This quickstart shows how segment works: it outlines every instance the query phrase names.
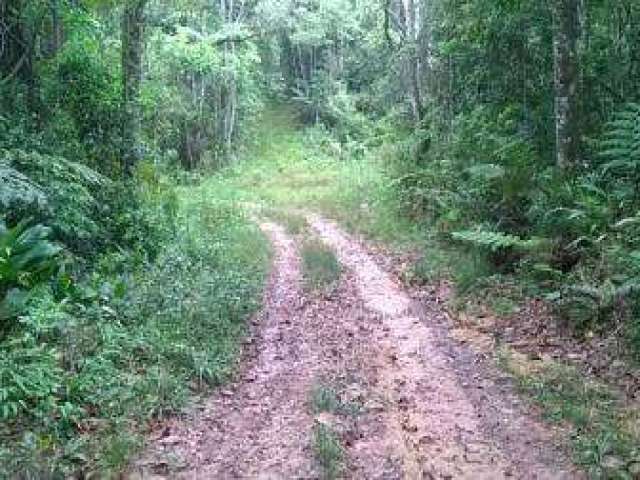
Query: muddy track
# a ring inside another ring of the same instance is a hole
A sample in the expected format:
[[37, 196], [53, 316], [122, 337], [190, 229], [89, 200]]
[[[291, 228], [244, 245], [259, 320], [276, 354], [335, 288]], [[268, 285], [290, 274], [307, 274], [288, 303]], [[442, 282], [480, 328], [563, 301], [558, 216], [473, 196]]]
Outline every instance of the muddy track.
[[[296, 244], [279, 225], [264, 223], [260, 226], [274, 246], [274, 266], [264, 298], [264, 309], [254, 323], [254, 331], [245, 353], [246, 361], [235, 381], [218, 392], [197, 409], [166, 423], [138, 463], [130, 478], [249, 479], [315, 479], [323, 474], [314, 458], [312, 434], [315, 423], [327, 424], [338, 434], [347, 455], [341, 477], [357, 479], [497, 479], [504, 478], [541, 479], [582, 478], [571, 467], [544, 428], [526, 414], [504, 384], [498, 385], [488, 368], [479, 364], [475, 356], [449, 340], [438, 310], [419, 308], [376, 262], [373, 256], [334, 224], [314, 215], [307, 218], [313, 233], [333, 249], [345, 269], [338, 287], [329, 295], [306, 298], [301, 287], [301, 266]], [[341, 401], [358, 406], [356, 415], [314, 414], [310, 406], [310, 394], [319, 383], [336, 386]]]

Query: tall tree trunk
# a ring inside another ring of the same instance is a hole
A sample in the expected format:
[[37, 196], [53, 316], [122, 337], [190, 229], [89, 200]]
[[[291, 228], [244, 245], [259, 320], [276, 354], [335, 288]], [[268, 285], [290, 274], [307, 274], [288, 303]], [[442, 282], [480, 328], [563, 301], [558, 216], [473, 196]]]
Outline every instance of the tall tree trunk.
[[62, 43], [62, 28], [60, 16], [60, 9], [59, 0], [49, 0], [49, 6], [51, 18], [51, 24], [50, 53], [51, 56], [55, 56], [60, 48]]
[[577, 42], [579, 37], [578, 18], [578, 10], [579, 0], [551, 0], [553, 19], [554, 84], [555, 88], [556, 161], [559, 168], [566, 169], [570, 168], [576, 164], [578, 151], [577, 89], [578, 83], [578, 61]]
[[295, 92], [297, 75], [297, 66], [296, 64], [294, 47], [289, 37], [289, 34], [283, 29], [280, 33], [280, 41], [281, 45], [280, 58], [280, 67], [283, 75], [286, 88], [289, 93]]
[[403, 4], [405, 12], [404, 16], [406, 24], [405, 30], [406, 34], [406, 39], [410, 49], [408, 59], [408, 71], [411, 94], [411, 103], [414, 120], [417, 126], [420, 123], [422, 111], [422, 103], [420, 81], [420, 60], [418, 54], [418, 38], [419, 34], [418, 23], [418, 15], [417, 6], [415, 0], [404, 0]]
[[0, 0], [0, 61], [0, 85], [16, 80], [26, 87], [27, 97], [27, 105], [32, 112], [37, 112], [39, 107], [38, 96], [38, 83], [35, 70], [36, 54], [35, 44], [38, 40], [39, 28], [38, 22], [34, 25], [22, 18], [27, 5], [21, 0]]
[[142, 82], [144, 39], [144, 10], [147, 0], [127, 0], [124, 7], [122, 22], [122, 64], [123, 86], [122, 153], [122, 162], [125, 175], [131, 175], [137, 162], [141, 159], [143, 154], [141, 141], [142, 119], [142, 112], [140, 102], [140, 91]]

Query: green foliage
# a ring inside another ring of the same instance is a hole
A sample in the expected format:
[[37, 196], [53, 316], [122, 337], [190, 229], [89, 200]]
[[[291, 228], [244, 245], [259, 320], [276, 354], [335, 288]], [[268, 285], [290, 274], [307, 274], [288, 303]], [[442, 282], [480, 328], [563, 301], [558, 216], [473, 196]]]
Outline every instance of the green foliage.
[[0, 151], [0, 161], [20, 174], [23, 182], [3, 185], [4, 196], [11, 205], [9, 220], [16, 221], [25, 216], [30, 216], [39, 221], [46, 221], [52, 228], [56, 238], [76, 250], [86, 248], [86, 244], [100, 235], [100, 225], [101, 214], [96, 195], [111, 186], [111, 182], [90, 168], [63, 158], [24, 152], [20, 150]]
[[21, 312], [28, 299], [29, 293], [36, 285], [50, 277], [58, 264], [56, 257], [62, 249], [49, 241], [50, 229], [41, 225], [29, 226], [29, 221], [25, 220], [11, 228], [7, 227], [4, 221], [0, 219], [0, 320], [4, 330], [7, 321]]
[[56, 395], [61, 386], [60, 382], [62, 371], [56, 356], [56, 352], [45, 345], [39, 344], [29, 334], [24, 337], [12, 340], [2, 345], [4, 353], [0, 362], [0, 398], [2, 406], [0, 410], [0, 417], [3, 422], [9, 422], [19, 417], [32, 417], [38, 420], [47, 420], [56, 413], [57, 405]]
[[341, 409], [341, 403], [336, 391], [331, 386], [327, 386], [323, 384], [318, 384], [314, 386], [311, 395], [311, 405], [314, 413], [318, 414], [323, 412], [336, 413]]
[[524, 240], [517, 236], [498, 232], [494, 232], [481, 229], [474, 230], [455, 232], [451, 234], [453, 239], [470, 244], [476, 247], [486, 249], [492, 252], [511, 249], [526, 251], [540, 247], [540, 239], [532, 239]]
[[176, 216], [177, 200], [174, 191], [163, 177], [149, 164], [141, 164], [133, 183], [112, 181], [86, 166], [62, 158], [16, 150], [0, 151], [0, 162], [10, 166], [0, 171], [10, 175], [10, 181], [0, 187], [0, 199], [8, 209], [8, 221], [15, 223], [25, 217], [32, 217], [36, 221], [46, 223], [51, 226], [53, 238], [61, 242], [72, 252], [90, 258], [95, 257], [100, 250], [107, 248], [133, 248], [142, 257], [155, 255], [164, 239], [171, 234]]
[[[172, 165], [178, 160], [181, 167], [187, 170], [202, 168], [214, 169], [224, 165], [233, 153], [229, 148], [245, 134], [243, 128], [261, 107], [260, 74], [257, 67], [261, 60], [249, 29], [243, 22], [226, 22], [215, 9], [204, 7], [202, 19], [193, 19], [185, 5], [184, 16], [176, 15], [181, 8], [166, 8], [167, 28], [154, 30], [150, 37], [148, 55], [156, 60], [151, 63], [150, 81], [143, 86], [142, 99], [147, 138], [153, 139], [154, 146]], [[232, 44], [225, 41], [234, 38], [244, 39]]]
[[[45, 287], [34, 291], [15, 329], [16, 333], [2, 343], [0, 347], [5, 354], [0, 362], [1, 394], [5, 401], [4, 423], [0, 430], [0, 476], [11, 476], [29, 471], [66, 475], [81, 472], [103, 475], [116, 472], [126, 463], [137, 446], [136, 432], [151, 418], [175, 412], [195, 393], [225, 380], [233, 370], [240, 340], [246, 329], [245, 320], [257, 309], [266, 271], [268, 251], [264, 238], [235, 208], [215, 203], [209, 192], [190, 191], [182, 193], [185, 205], [177, 214], [177, 227], [171, 235], [164, 237], [152, 262], [136, 259], [135, 249], [103, 253], [92, 272], [67, 292], [68, 297], [60, 304]], [[145, 202], [163, 202], [163, 195], [154, 196], [147, 192]], [[146, 212], [162, 207], [146, 205]], [[171, 288], [167, 290], [167, 279], [171, 279]]]
[[78, 145], [63, 146], [62, 153], [69, 156], [73, 154], [73, 147], [80, 147], [88, 164], [98, 171], [110, 175], [119, 171], [119, 160], [122, 122], [120, 112], [121, 86], [120, 72], [115, 68], [117, 58], [101, 55], [101, 43], [90, 18], [78, 19], [85, 29], [78, 31], [74, 31], [57, 57], [55, 64], [51, 66], [51, 74], [55, 80], [47, 84], [44, 95], [48, 102], [57, 106], [53, 113], [55, 120], [51, 134], [62, 134], [70, 140], [76, 135], [79, 140]]
[[620, 315], [629, 314], [629, 301], [636, 302], [640, 291], [640, 279], [631, 277], [620, 284], [616, 284], [610, 279], [605, 280], [603, 284], [598, 286], [584, 285], [570, 285], [564, 288], [560, 295], [552, 295], [551, 298], [555, 300], [561, 314], [577, 328], [583, 331], [589, 328], [596, 328], [601, 325]]
[[600, 155], [603, 160], [602, 169], [604, 174], [622, 178], [630, 182], [636, 182], [640, 173], [640, 104], [631, 103], [616, 114], [614, 118], [606, 127], [606, 132], [600, 146]]
[[362, 410], [362, 405], [356, 402], [344, 402], [341, 397], [341, 393], [339, 388], [328, 383], [322, 382], [315, 384], [311, 392], [310, 405], [313, 413], [317, 415], [325, 412], [333, 415], [350, 416], [357, 416]]
[[15, 215], [24, 213], [25, 214], [32, 212], [46, 212], [48, 208], [47, 196], [40, 186], [33, 182], [26, 176], [10, 166], [5, 160], [0, 163], [0, 205], [5, 212], [11, 212]]
[[[443, 137], [435, 127], [418, 131], [403, 144], [396, 144], [389, 172], [394, 190], [409, 218], [429, 221], [440, 240], [454, 239], [465, 253], [448, 253], [452, 257], [463, 257], [462, 261], [449, 260], [449, 267], [461, 293], [482, 288], [483, 280], [497, 274], [519, 275], [522, 284], [533, 281], [557, 307], [557, 312], [578, 330], [598, 330], [612, 321], [627, 323], [631, 347], [639, 345], [634, 339], [634, 316], [640, 297], [636, 287], [640, 266], [635, 260], [638, 206], [636, 160], [638, 147], [638, 108], [630, 104], [607, 125], [601, 141], [596, 143], [599, 161], [565, 176], [536, 160], [535, 146], [518, 131], [518, 110], [508, 108], [499, 113], [496, 121], [487, 107], [479, 107], [458, 116], [454, 121], [451, 136]], [[429, 278], [430, 264], [419, 266]]]
[[320, 423], [315, 423], [313, 431], [313, 446], [316, 458], [322, 470], [322, 478], [326, 480], [332, 480], [338, 478], [341, 473], [344, 469], [344, 459], [345, 453], [339, 439], [330, 426]]
[[[520, 388], [533, 397], [547, 419], [553, 422], [562, 422], [571, 429], [574, 450], [576, 461], [584, 467], [592, 478], [631, 478], [627, 467], [631, 466], [636, 460], [638, 440], [637, 433], [632, 426], [637, 419], [637, 412], [626, 410], [615, 394], [603, 385], [593, 382], [587, 382], [581, 372], [567, 365], [555, 363], [544, 363], [538, 368], [526, 373], [517, 368], [508, 352], [501, 352], [500, 362], [515, 376]], [[618, 462], [607, 462], [614, 457]]]

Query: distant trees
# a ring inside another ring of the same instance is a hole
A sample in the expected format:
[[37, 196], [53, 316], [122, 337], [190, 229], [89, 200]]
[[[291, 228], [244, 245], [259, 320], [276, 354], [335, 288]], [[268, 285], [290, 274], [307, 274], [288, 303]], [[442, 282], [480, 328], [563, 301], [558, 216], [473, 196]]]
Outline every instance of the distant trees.
[[[495, 117], [508, 110], [518, 115], [518, 130], [540, 158], [563, 169], [591, 162], [589, 149], [581, 147], [581, 139], [596, 136], [620, 104], [638, 99], [640, 64], [636, 46], [640, 28], [640, 4], [632, 0], [496, 2], [444, 0], [289, 0], [168, 2], [144, 0], [88, 0], [79, 3], [56, 0], [6, 0], [0, 4], [0, 87], [20, 89], [20, 95], [4, 95], [7, 109], [17, 100], [38, 118], [53, 117], [64, 88], [51, 78], [40, 85], [40, 77], [54, 72], [53, 61], [63, 59], [65, 79], [71, 78], [73, 66], [100, 65], [94, 76], [115, 81], [99, 99], [105, 111], [113, 111], [112, 97], [120, 96], [118, 119], [95, 123], [98, 136], [107, 134], [102, 125], [120, 124], [116, 136], [110, 129], [111, 141], [119, 146], [117, 162], [129, 174], [145, 152], [176, 150], [180, 164], [190, 169], [231, 153], [234, 141], [242, 134], [241, 124], [259, 104], [260, 86], [284, 91], [302, 106], [308, 120], [333, 126], [358, 123], [358, 114], [383, 115], [396, 110], [421, 129], [427, 126], [443, 136], [451, 136], [457, 120], [483, 108]], [[85, 49], [99, 39], [107, 48], [98, 55]], [[97, 20], [102, 28], [94, 30], [89, 19]], [[92, 62], [81, 62], [83, 48]], [[76, 125], [80, 135], [86, 135], [86, 127]], [[76, 110], [72, 116], [78, 123], [82, 119]], [[99, 142], [92, 138], [87, 144], [94, 148]], [[112, 59], [115, 53], [121, 58], [118, 66]], [[51, 69], [40, 68], [50, 61]]]
[[331, 99], [345, 86], [345, 62], [351, 49], [355, 47], [356, 38], [362, 34], [360, 21], [364, 8], [354, 8], [354, 3], [346, 0], [329, 0], [321, 2], [314, 0], [275, 2], [271, 0], [264, 0], [258, 7], [259, 14], [264, 13], [265, 18], [257, 20], [261, 23], [269, 23], [277, 27], [274, 35], [270, 35], [266, 41], [279, 50], [280, 54], [279, 63], [285, 85], [289, 93], [303, 105], [309, 121], [317, 122], [323, 119], [330, 122]]
[[[563, 170], [589, 162], [589, 152], [581, 147], [581, 139], [599, 133], [617, 105], [638, 99], [640, 95], [637, 86], [640, 81], [640, 57], [631, 45], [640, 33], [640, 4], [631, 0], [592, 2], [581, 0], [537, 0], [529, 2], [493, 2], [441, 0], [380, 0], [379, 42], [368, 43], [369, 54], [378, 58], [394, 72], [383, 92], [403, 98], [414, 121], [422, 114], [450, 129], [452, 118], [481, 106], [492, 109], [519, 108], [522, 133], [528, 135], [537, 152]], [[391, 50], [381, 48], [383, 44], [392, 46]]]

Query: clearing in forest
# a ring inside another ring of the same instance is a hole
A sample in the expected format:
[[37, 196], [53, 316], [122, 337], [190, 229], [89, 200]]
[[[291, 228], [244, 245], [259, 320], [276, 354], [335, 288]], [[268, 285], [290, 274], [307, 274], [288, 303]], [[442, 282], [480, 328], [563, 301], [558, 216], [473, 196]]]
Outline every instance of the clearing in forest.
[[212, 180], [211, 189], [250, 209], [273, 246], [273, 263], [261, 314], [254, 319], [237, 378], [181, 417], [171, 419], [155, 432], [147, 452], [136, 464], [130, 478], [274, 479], [351, 478], [357, 479], [506, 478], [535, 479], [582, 478], [555, 441], [554, 435], [535, 419], [512, 391], [508, 379], [495, 368], [492, 361], [457, 344], [449, 337], [447, 317], [436, 295], [418, 304], [384, 267], [389, 261], [338, 225], [315, 212], [344, 221], [351, 215], [366, 215], [365, 190], [359, 190], [359, 171], [376, 172], [356, 162], [342, 163], [330, 157], [330, 145], [325, 152], [305, 150], [304, 133], [297, 132], [286, 109], [273, 113], [254, 150], [255, 160], [242, 166], [222, 179]]

